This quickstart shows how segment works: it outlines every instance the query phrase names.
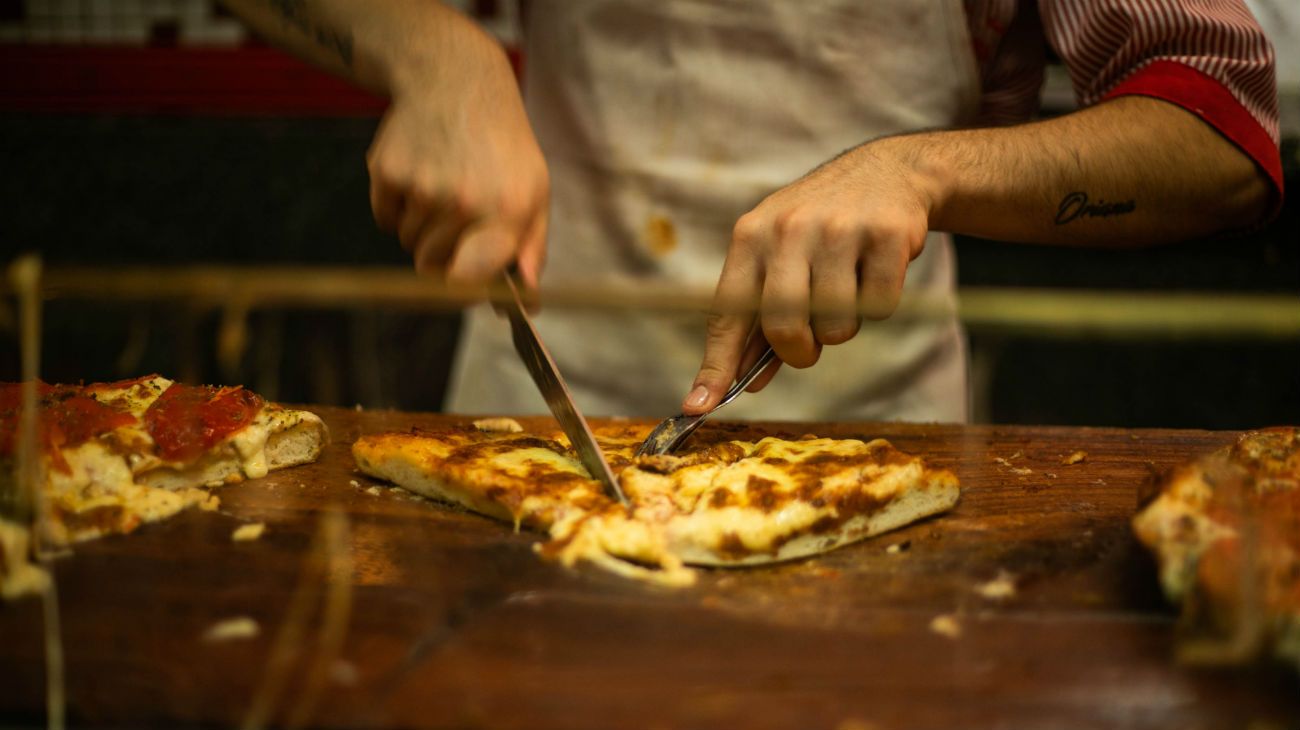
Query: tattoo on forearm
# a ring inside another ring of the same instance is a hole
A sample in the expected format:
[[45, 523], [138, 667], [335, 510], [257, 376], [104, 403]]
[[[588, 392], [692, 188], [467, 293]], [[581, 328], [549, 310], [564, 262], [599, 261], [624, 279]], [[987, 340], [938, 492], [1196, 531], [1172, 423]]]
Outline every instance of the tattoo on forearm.
[[1135, 200], [1131, 200], [1116, 202], [1109, 202], [1102, 200], [1091, 202], [1087, 193], [1079, 191], [1067, 193], [1060, 203], [1055, 218], [1056, 225], [1063, 225], [1084, 217], [1091, 218], [1099, 217], [1103, 218], [1122, 215], [1133, 212], [1136, 208]]
[[322, 26], [312, 18], [307, 8], [308, 0], [265, 0], [269, 5], [278, 13], [285, 23], [301, 31], [320, 45], [336, 54], [348, 68], [352, 67], [353, 51], [353, 40], [351, 34], [345, 31], [341, 32]]

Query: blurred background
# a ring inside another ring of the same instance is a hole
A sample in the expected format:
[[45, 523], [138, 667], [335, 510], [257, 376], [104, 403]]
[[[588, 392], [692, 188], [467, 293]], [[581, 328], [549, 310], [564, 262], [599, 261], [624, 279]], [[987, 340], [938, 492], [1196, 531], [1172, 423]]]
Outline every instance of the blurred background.
[[[129, 291], [82, 294], [67, 286], [46, 302], [42, 373], [50, 381], [104, 380], [155, 372], [198, 382], [240, 382], [280, 401], [439, 411], [461, 319], [458, 312], [418, 302], [367, 301], [364, 289], [387, 292], [408, 273], [409, 260], [395, 240], [376, 231], [370, 216], [364, 155], [385, 103], [263, 45], [213, 0], [0, 0], [0, 200], [0, 264], [25, 251], [40, 251], [52, 278], [64, 270], [120, 272], [121, 267], [170, 267]], [[1248, 235], [1138, 251], [1067, 250], [966, 239], [958, 241], [961, 291], [1009, 304], [1002, 315], [969, 320], [974, 414], [976, 422], [1230, 428], [1300, 422], [1300, 334], [1295, 326], [1260, 326], [1276, 308], [1300, 308], [1300, 209], [1294, 193], [1275, 222]], [[1289, 191], [1300, 189], [1300, 20], [1279, 1], [1251, 3], [1278, 46], [1284, 117], [1283, 164]], [[314, 292], [288, 301], [223, 302], [211, 292], [229, 284], [229, 266], [276, 267], [286, 284]], [[518, 45], [518, 18], [512, 1], [464, 0], [452, 3], [478, 18], [510, 48]], [[1080, 326], [1072, 295], [1097, 292], [1129, 304], [1136, 327], [1102, 321]], [[0, 309], [0, 380], [18, 379], [14, 312], [10, 299]], [[1064, 72], [1055, 67], [1044, 90], [1044, 114], [1067, 112], [1074, 105]], [[362, 296], [331, 296], [328, 286], [310, 286], [318, 267], [338, 267]], [[1188, 313], [1222, 320], [1211, 331], [1185, 327]], [[1018, 295], [1024, 289], [1047, 290], [1048, 300]], [[1062, 327], [1041, 317], [1059, 313]]]

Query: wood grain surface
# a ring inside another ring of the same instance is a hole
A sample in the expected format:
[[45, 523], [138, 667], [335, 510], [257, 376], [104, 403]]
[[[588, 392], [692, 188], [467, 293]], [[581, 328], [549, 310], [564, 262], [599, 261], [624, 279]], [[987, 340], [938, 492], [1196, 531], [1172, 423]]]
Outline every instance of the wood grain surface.
[[[74, 726], [236, 727], [245, 721], [273, 666], [282, 666], [284, 685], [266, 708], [272, 725], [334, 727], [687, 728], [829, 728], [844, 730], [927, 728], [1300, 728], [1300, 681], [1280, 668], [1196, 669], [1175, 662], [1176, 617], [1157, 591], [1153, 564], [1131, 535], [1129, 521], [1152, 474], [1233, 440], [1229, 432], [875, 424], [723, 424], [704, 427], [703, 438], [748, 434], [882, 437], [959, 475], [962, 499], [952, 512], [817, 558], [767, 568], [703, 571], [697, 586], [675, 590], [643, 585], [589, 568], [569, 570], [539, 559], [531, 550], [538, 536], [386, 487], [356, 472], [348, 447], [358, 434], [465, 420], [447, 416], [320, 408], [334, 439], [319, 463], [220, 489], [220, 512], [192, 511], [129, 535], [85, 543], [55, 562], [66, 649], [68, 712]], [[0, 725], [43, 723], [45, 690], [39, 600], [0, 605]], [[280, 641], [278, 663], [270, 662], [322, 517], [333, 506], [347, 516], [347, 555], [308, 606], [301, 642]], [[320, 634], [329, 586], [342, 587], [350, 609], [336, 657]], [[213, 642], [202, 638], [211, 625], [235, 617], [251, 617], [262, 629], [255, 637]], [[1015, 595], [998, 601], [976, 591], [1003, 571], [1015, 582]], [[264, 521], [267, 532], [255, 542], [231, 542], [235, 527]], [[961, 631], [955, 637], [932, 631], [932, 620], [946, 614]], [[1067, 466], [1064, 458], [1081, 449], [1087, 458]]]

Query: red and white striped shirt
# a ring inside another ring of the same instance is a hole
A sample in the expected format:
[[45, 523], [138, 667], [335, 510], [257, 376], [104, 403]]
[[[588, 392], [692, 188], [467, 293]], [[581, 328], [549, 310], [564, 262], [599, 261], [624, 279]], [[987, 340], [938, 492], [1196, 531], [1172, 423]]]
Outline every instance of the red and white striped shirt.
[[1066, 65], [1078, 103], [1088, 105], [1121, 95], [1142, 95], [1163, 99], [1193, 112], [1252, 157], [1274, 182], [1280, 203], [1282, 184], [1274, 52], [1267, 37], [1242, 0], [1037, 0], [965, 0], [968, 23], [981, 71], [983, 87], [981, 122], [1006, 123], [1029, 119], [1037, 107], [1044, 71], [1046, 41]]

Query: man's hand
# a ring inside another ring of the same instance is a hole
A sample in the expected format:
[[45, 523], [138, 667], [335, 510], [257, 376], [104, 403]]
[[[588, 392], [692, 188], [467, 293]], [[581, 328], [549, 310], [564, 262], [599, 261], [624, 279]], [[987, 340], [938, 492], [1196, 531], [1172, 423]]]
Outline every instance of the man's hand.
[[[851, 149], [770, 196], [737, 221], [715, 297], [714, 312], [709, 319], [704, 361], [682, 409], [687, 413], [701, 413], [717, 403], [743, 365], [753, 362], [762, 348], [760, 332], [783, 362], [797, 368], [809, 367], [818, 360], [822, 346], [844, 343], [858, 333], [861, 312], [875, 320], [890, 316], [898, 306], [908, 263], [922, 252], [932, 201], [921, 177], [893, 154], [889, 139]], [[748, 388], [760, 390], [776, 372], [773, 366]]]
[[544, 258], [550, 185], [546, 166], [526, 117], [515, 79], [499, 48], [485, 48], [482, 60], [466, 61], [460, 74], [439, 74], [451, 88], [432, 88], [429, 79], [415, 78], [395, 95], [368, 153], [371, 205], [379, 227], [397, 234], [403, 247], [412, 254], [417, 270], [459, 283], [486, 283], [516, 259], [525, 284], [536, 288]]
[[[682, 407], [685, 413], [700, 413], [716, 404], [745, 361], [752, 361], [761, 343], [746, 345], [755, 324], [752, 305], [759, 304], [759, 328], [783, 361], [799, 368], [816, 362], [822, 345], [842, 343], [858, 332], [858, 310], [875, 319], [889, 316], [897, 306], [908, 262], [919, 254], [928, 228], [999, 240], [1069, 245], [1124, 246], [1178, 241], [1258, 224], [1268, 212], [1273, 187], [1253, 159], [1193, 113], [1154, 98], [1126, 96], [1053, 119], [1012, 127], [928, 132], [878, 139], [845, 153], [774, 194], [738, 221], [718, 287], [702, 367]], [[772, 371], [749, 387], [761, 390]]]
[[515, 77], [503, 49], [468, 17], [434, 0], [315, 0], [311, 3], [276, 0], [223, 0], [269, 40], [393, 100], [367, 155], [372, 209], [379, 227], [394, 233], [413, 256], [417, 269], [460, 283], [486, 283], [516, 259], [525, 285], [535, 288], [543, 262], [549, 200], [549, 175], [524, 111]]

